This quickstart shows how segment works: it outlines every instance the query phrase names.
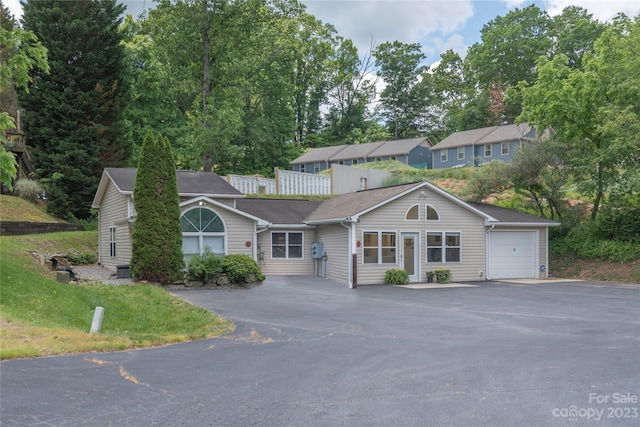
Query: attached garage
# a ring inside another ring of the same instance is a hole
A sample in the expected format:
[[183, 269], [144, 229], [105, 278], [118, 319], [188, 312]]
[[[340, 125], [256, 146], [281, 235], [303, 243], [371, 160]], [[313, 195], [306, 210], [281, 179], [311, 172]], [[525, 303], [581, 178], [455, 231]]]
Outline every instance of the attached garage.
[[539, 251], [537, 242], [539, 241], [538, 231], [500, 231], [494, 230], [489, 233], [489, 265], [488, 278], [495, 279], [538, 278], [537, 266], [539, 263], [538, 257]]

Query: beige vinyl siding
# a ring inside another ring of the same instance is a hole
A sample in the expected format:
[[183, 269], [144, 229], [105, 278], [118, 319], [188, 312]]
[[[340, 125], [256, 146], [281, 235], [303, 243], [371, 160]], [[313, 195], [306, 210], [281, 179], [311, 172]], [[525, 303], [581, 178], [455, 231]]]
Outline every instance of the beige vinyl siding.
[[340, 225], [323, 225], [318, 227], [315, 241], [323, 243], [323, 251], [327, 254], [326, 269], [326, 278], [342, 284], [349, 284], [349, 264], [350, 258], [348, 242], [348, 229]]
[[[364, 231], [393, 231], [397, 232], [396, 243], [397, 251], [396, 264], [362, 264], [363, 247], [358, 247], [358, 284], [383, 284], [385, 271], [392, 268], [400, 268], [401, 232], [419, 232], [420, 274], [420, 281], [426, 281], [426, 272], [444, 266], [452, 271], [454, 280], [467, 281], [484, 279], [486, 244], [486, 228], [482, 217], [470, 211], [430, 190], [425, 187], [426, 197], [420, 196], [420, 191], [413, 192], [362, 216], [356, 228], [356, 240], [362, 242]], [[459, 232], [461, 236], [461, 262], [426, 263], [426, 231], [443, 232]], [[405, 221], [406, 212], [414, 204], [420, 204], [420, 221]], [[440, 221], [425, 221], [425, 204], [433, 206], [438, 212]], [[478, 275], [481, 270], [484, 276]]]
[[[99, 233], [99, 263], [109, 270], [116, 271], [116, 266], [121, 265], [128, 265], [131, 257], [131, 238], [128, 219], [128, 202], [129, 196], [119, 192], [113, 183], [109, 180], [107, 188], [101, 201], [99, 213], [100, 222]], [[110, 227], [116, 226], [116, 257], [110, 257]]]
[[[311, 257], [310, 251], [310, 247], [315, 237], [315, 229], [268, 229], [258, 235], [258, 242], [260, 250], [265, 252], [262, 257], [258, 256], [258, 262], [264, 275], [314, 275], [314, 261]], [[271, 232], [303, 232], [303, 238], [302, 246], [303, 252], [303, 259], [286, 259], [272, 258]]]

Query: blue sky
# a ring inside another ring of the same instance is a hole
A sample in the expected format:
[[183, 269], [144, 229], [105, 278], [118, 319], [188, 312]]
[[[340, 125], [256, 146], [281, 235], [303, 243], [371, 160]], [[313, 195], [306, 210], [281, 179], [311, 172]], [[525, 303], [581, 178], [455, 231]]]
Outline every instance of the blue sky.
[[[567, 5], [576, 5], [586, 8], [597, 20], [608, 21], [619, 12], [623, 12], [630, 16], [637, 16], [640, 12], [640, 0], [540, 0], [536, 1], [516, 0], [302, 0], [307, 6], [308, 11], [324, 22], [333, 24], [341, 36], [353, 40], [359, 51], [361, 56], [370, 50], [372, 39], [375, 44], [396, 40], [406, 43], [420, 43], [427, 58], [425, 63], [430, 65], [439, 60], [440, 54], [451, 48], [463, 57], [469, 46], [480, 40], [480, 31], [484, 25], [499, 15], [504, 16], [508, 11], [534, 3], [552, 15], [558, 15]], [[154, 0], [123, 0], [128, 12], [136, 16], [145, 9], [153, 8]], [[20, 0], [3, 0], [4, 4], [18, 17], [21, 13]]]

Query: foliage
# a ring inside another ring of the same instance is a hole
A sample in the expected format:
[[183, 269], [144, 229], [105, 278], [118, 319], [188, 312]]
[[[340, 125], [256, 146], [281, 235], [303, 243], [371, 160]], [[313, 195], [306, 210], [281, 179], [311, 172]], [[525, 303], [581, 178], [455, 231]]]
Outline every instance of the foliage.
[[15, 154], [11, 152], [5, 150], [4, 145], [0, 143], [0, 182], [6, 185], [11, 192], [12, 188], [12, 181], [16, 178], [17, 174], [17, 164]]
[[17, 196], [5, 195], [0, 195], [0, 218], [4, 221], [18, 221], [41, 222], [61, 222], [61, 220], [46, 213], [46, 209], [43, 205], [31, 203]]
[[[640, 15], [633, 22], [622, 15], [613, 25], [609, 26], [595, 43], [593, 53], [586, 53], [582, 59], [583, 69], [570, 69], [566, 55], [558, 55], [551, 60], [541, 59], [538, 64], [539, 73], [534, 85], [520, 84], [525, 107], [519, 119], [535, 124], [540, 129], [551, 125], [557, 132], [557, 138], [567, 146], [562, 158], [577, 183], [581, 192], [592, 197], [593, 207], [591, 219], [595, 220], [601, 205], [606, 202], [607, 197], [622, 200], [629, 200], [629, 195], [617, 193], [626, 188], [618, 182], [640, 182], [640, 153], [637, 148], [640, 144], [640, 58], [634, 48], [640, 43]], [[638, 196], [637, 187], [630, 194]]]
[[223, 269], [223, 257], [216, 254], [212, 253], [209, 247], [205, 247], [205, 254], [194, 254], [189, 261], [187, 269], [187, 277], [191, 280], [197, 280], [205, 282], [221, 273]]
[[407, 285], [409, 282], [409, 276], [406, 270], [396, 268], [385, 271], [385, 276], [384, 283], [394, 285]]
[[130, 155], [132, 145], [126, 135], [126, 124], [122, 119], [122, 109], [126, 103], [127, 86], [123, 74], [123, 47], [120, 43], [122, 38], [118, 28], [125, 7], [114, 0], [70, 2], [71, 1], [25, 1], [23, 20], [25, 30], [33, 32], [48, 51], [50, 73], [37, 68], [33, 69], [29, 76], [29, 93], [19, 93], [20, 104], [25, 109], [24, 130], [32, 148], [31, 157], [38, 176], [51, 180], [55, 174], [59, 174], [55, 184], [46, 188], [50, 211], [61, 217], [86, 218], [104, 167], [125, 165]]
[[180, 202], [177, 185], [175, 167], [169, 141], [161, 135], [155, 136], [150, 130], [145, 138], [136, 175], [134, 191], [134, 204], [137, 215], [132, 236], [132, 247], [131, 268], [133, 277], [141, 279], [167, 283], [181, 278], [184, 265], [182, 249], [182, 235], [180, 221]]
[[254, 275], [258, 281], [262, 281], [266, 278], [262, 273], [260, 268], [256, 262], [251, 256], [244, 254], [231, 254], [225, 256], [222, 261], [222, 271], [232, 283], [241, 283], [250, 275]]
[[438, 283], [446, 284], [451, 282], [453, 276], [451, 271], [445, 267], [437, 267], [434, 272]]
[[580, 224], [572, 228], [564, 238], [558, 238], [550, 240], [550, 249], [552, 253], [568, 256], [586, 259], [605, 259], [623, 263], [640, 260], [640, 246], [637, 242], [633, 242], [620, 240], [604, 239], [599, 236], [599, 232], [597, 224], [592, 221]]
[[97, 257], [96, 253], [86, 253], [77, 252], [68, 254], [68, 259], [71, 264], [76, 266], [81, 265], [91, 265], [97, 263]]
[[375, 64], [378, 69], [378, 75], [385, 81], [386, 86], [379, 95], [382, 108], [382, 116], [386, 119], [387, 127], [395, 139], [417, 136], [421, 130], [419, 125], [420, 120], [418, 112], [423, 110], [426, 97], [421, 91], [424, 87], [418, 84], [419, 76], [426, 70], [419, 64], [426, 57], [421, 51], [420, 44], [408, 44], [395, 41], [380, 44], [375, 51]]
[[640, 208], [613, 208], [609, 206], [605, 206], [602, 210], [597, 222], [596, 232], [598, 238], [615, 240], [625, 242], [640, 244]]
[[43, 190], [41, 185], [37, 181], [30, 179], [22, 178], [16, 182], [14, 191], [22, 198], [28, 201], [32, 202], [36, 202]]

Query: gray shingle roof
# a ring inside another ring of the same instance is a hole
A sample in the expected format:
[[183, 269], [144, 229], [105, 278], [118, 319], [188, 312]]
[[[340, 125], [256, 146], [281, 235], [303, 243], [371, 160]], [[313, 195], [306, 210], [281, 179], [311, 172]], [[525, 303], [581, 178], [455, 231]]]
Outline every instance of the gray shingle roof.
[[368, 157], [382, 157], [396, 155], [406, 154], [410, 152], [418, 146], [424, 144], [427, 148], [432, 145], [430, 140], [425, 137], [418, 137], [420, 138], [415, 138], [392, 141], [386, 141], [377, 149], [369, 154]]
[[423, 184], [424, 183], [413, 183], [360, 191], [353, 193], [348, 193], [325, 201], [306, 217], [306, 222], [312, 223], [317, 221], [338, 220], [350, 217], [365, 211], [379, 204], [394, 198]]
[[305, 217], [319, 206], [323, 202], [319, 201], [315, 201], [291, 199], [270, 199], [246, 198], [236, 200], [236, 208], [256, 217], [261, 218], [273, 224], [303, 224]]
[[386, 142], [373, 142], [375, 143], [357, 144], [353, 144], [345, 146], [345, 148], [341, 150], [331, 157], [329, 160], [334, 161], [344, 160], [351, 159], [364, 159], [370, 157], [370, 153], [378, 148]]
[[464, 146], [479, 145], [507, 141], [513, 141], [525, 138], [533, 129], [528, 123], [514, 124], [502, 126], [494, 126], [458, 132], [453, 133], [445, 138], [433, 147], [432, 150], [440, 150], [446, 148], [452, 148]]
[[[215, 196], [243, 196], [242, 193], [229, 184], [225, 179], [212, 172], [176, 171], [176, 176], [179, 194], [182, 196], [194, 195]], [[136, 175], [136, 168], [106, 168], [105, 171], [111, 178], [120, 191], [124, 193], [133, 193], [135, 185]]]
[[490, 216], [503, 223], [535, 223], [540, 224], [559, 225], [556, 221], [551, 220], [514, 210], [500, 207], [484, 203], [471, 202], [467, 202], [467, 204]]
[[426, 137], [421, 137], [399, 140], [383, 141], [361, 144], [341, 145], [337, 146], [314, 148], [292, 161], [291, 164], [309, 163], [322, 161], [326, 162], [353, 159], [371, 158], [407, 154], [419, 145], [423, 144], [428, 147], [432, 145], [431, 141]]
[[308, 163], [327, 161], [335, 155], [342, 150], [348, 146], [346, 145], [337, 145], [339, 146], [334, 146], [315, 148], [311, 149], [291, 162], [291, 164]]

